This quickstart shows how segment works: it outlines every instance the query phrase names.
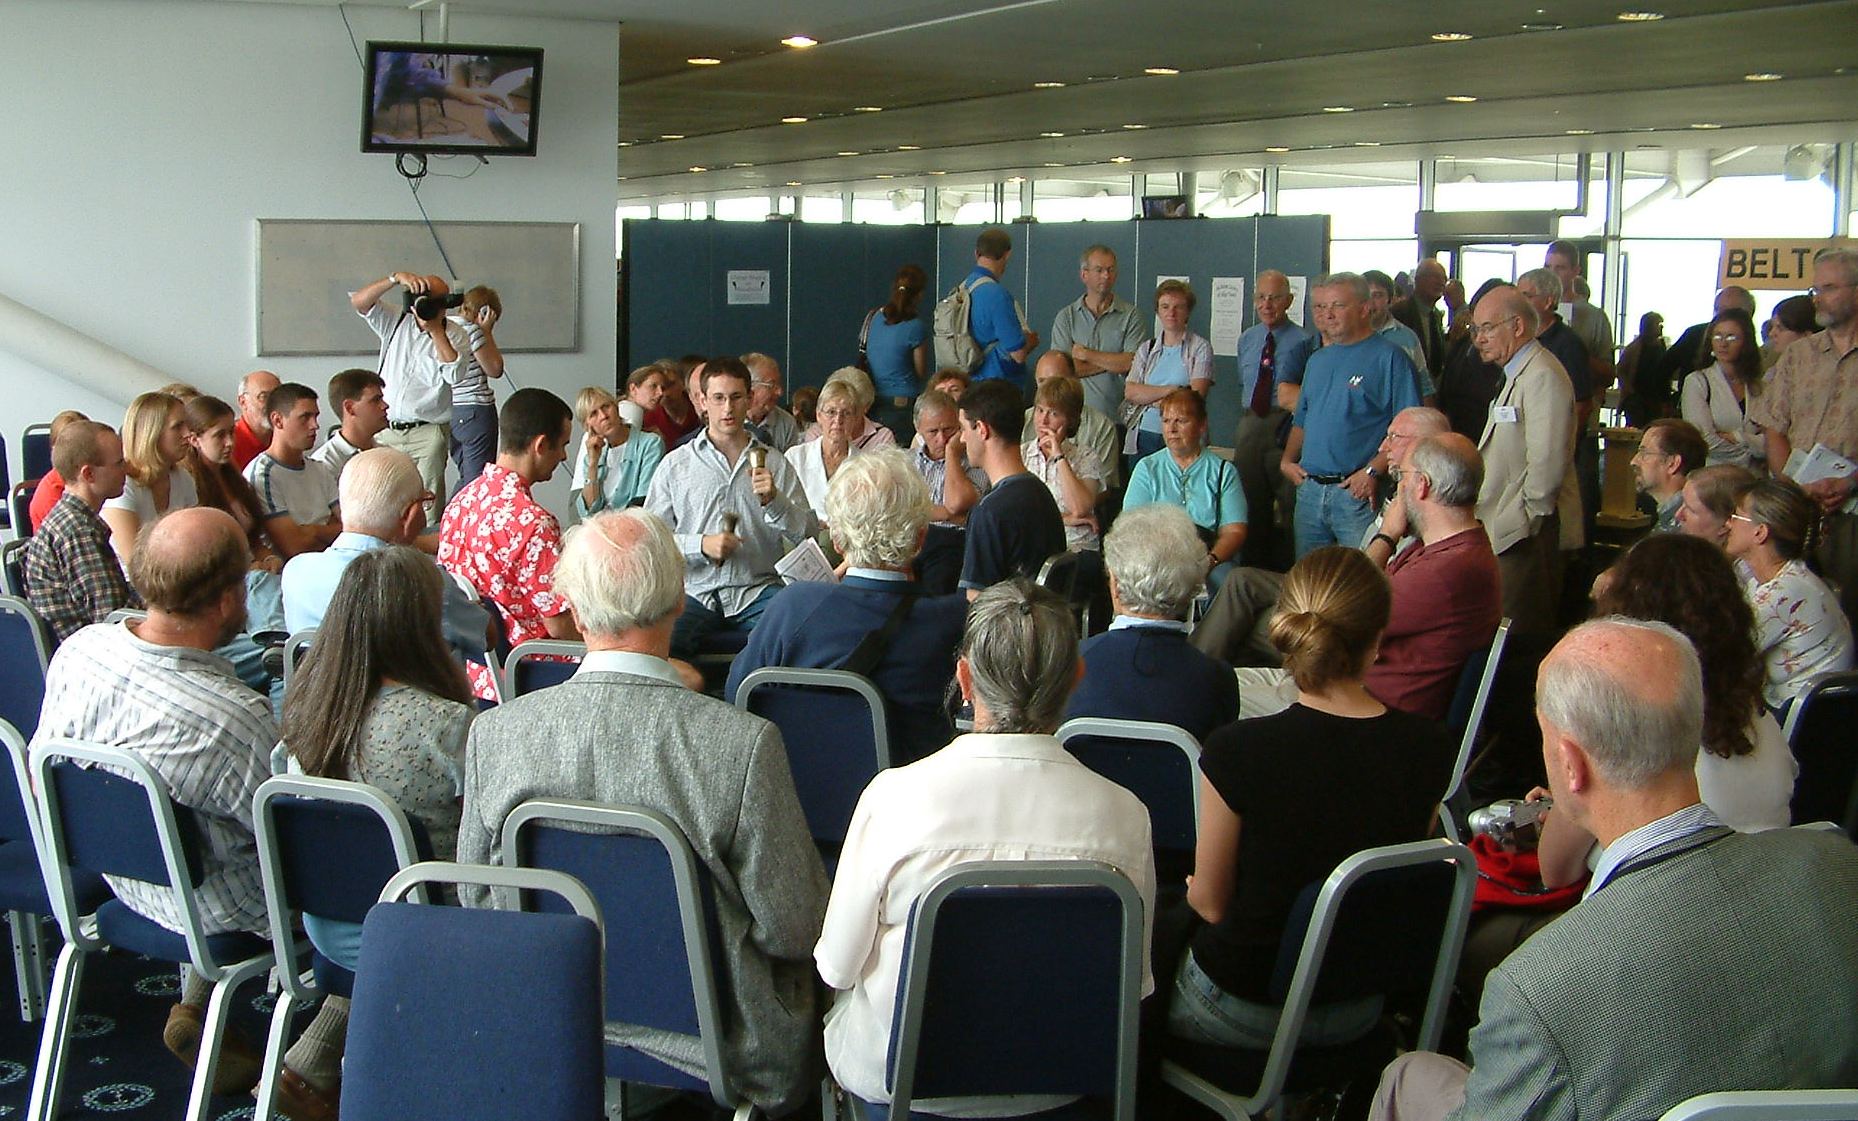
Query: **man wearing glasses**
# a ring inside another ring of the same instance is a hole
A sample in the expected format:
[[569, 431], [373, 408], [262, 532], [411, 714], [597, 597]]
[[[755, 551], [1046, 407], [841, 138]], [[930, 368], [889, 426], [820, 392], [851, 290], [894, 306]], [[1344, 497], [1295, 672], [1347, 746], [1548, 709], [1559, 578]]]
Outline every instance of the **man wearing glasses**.
[[[1812, 297], [1821, 331], [1789, 346], [1767, 378], [1768, 390], [1750, 402], [1748, 418], [1765, 428], [1769, 468], [1783, 472], [1793, 452], [1809, 453], [1820, 445], [1848, 462], [1858, 460], [1858, 290], [1858, 249], [1834, 247], [1821, 250], [1815, 257]], [[1803, 484], [1825, 512], [1818, 558], [1823, 574], [1839, 585], [1841, 606], [1849, 619], [1858, 619], [1858, 475], [1834, 475]]]
[[1552, 624], [1552, 562], [1558, 543], [1557, 501], [1571, 464], [1575, 418], [1573, 385], [1559, 361], [1536, 340], [1540, 323], [1534, 305], [1513, 286], [1495, 288], [1476, 305], [1472, 329], [1474, 344], [1481, 358], [1503, 370], [1505, 381], [1495, 398], [1478, 444], [1486, 472], [1478, 497], [1477, 514], [1487, 530], [1499, 561], [1503, 611], [1519, 634], [1546, 635]]
[[1684, 486], [1690, 473], [1704, 466], [1707, 460], [1707, 446], [1700, 431], [1690, 422], [1675, 418], [1661, 418], [1648, 425], [1630, 462], [1637, 491], [1650, 496], [1656, 506], [1657, 519], [1652, 533], [1679, 532], [1677, 513], [1682, 504]]
[[1052, 329], [1051, 350], [1069, 356], [1082, 383], [1086, 405], [1112, 418], [1117, 416], [1123, 400], [1124, 375], [1130, 370], [1136, 348], [1151, 335], [1150, 316], [1114, 293], [1119, 269], [1114, 251], [1102, 244], [1088, 246], [1079, 257], [1079, 276], [1085, 290], [1079, 299], [1058, 311]]

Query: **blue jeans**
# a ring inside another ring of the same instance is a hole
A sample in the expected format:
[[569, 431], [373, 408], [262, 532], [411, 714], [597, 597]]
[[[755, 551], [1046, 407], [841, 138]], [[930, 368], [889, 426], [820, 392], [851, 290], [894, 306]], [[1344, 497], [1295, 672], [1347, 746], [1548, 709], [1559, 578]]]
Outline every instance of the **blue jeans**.
[[[1170, 1034], [1185, 1039], [1221, 1046], [1265, 1051], [1271, 1048], [1283, 1008], [1244, 1000], [1224, 991], [1200, 969], [1191, 952], [1185, 955], [1177, 973], [1167, 1021]], [[1350, 1001], [1309, 1006], [1299, 1038], [1301, 1045], [1332, 1046], [1350, 1042], [1367, 1034], [1379, 1020], [1385, 1001], [1378, 995]]]
[[1357, 499], [1341, 484], [1323, 484], [1307, 478], [1297, 489], [1294, 516], [1295, 556], [1299, 559], [1316, 548], [1337, 544], [1358, 549], [1374, 518], [1373, 502]]
[[696, 655], [703, 639], [713, 634], [736, 632], [745, 634], [753, 630], [769, 603], [783, 588], [778, 583], [762, 587], [759, 594], [736, 615], [729, 616], [691, 596], [685, 596], [684, 610], [674, 625], [670, 650], [674, 657], [688, 659]]
[[497, 410], [493, 405], [453, 405], [450, 435], [451, 458], [459, 474], [458, 489], [477, 478], [487, 463], [494, 461], [497, 452], [498, 434]]

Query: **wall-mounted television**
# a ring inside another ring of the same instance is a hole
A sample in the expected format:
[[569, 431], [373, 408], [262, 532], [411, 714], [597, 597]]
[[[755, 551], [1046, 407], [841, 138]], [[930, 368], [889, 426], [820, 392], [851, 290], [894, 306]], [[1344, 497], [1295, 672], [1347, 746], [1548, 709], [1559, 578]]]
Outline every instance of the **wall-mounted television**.
[[363, 152], [535, 156], [537, 148], [543, 52], [540, 48], [407, 42], [371, 42], [367, 45], [362, 138]]
[[1141, 210], [1143, 218], [1154, 219], [1173, 219], [1190, 217], [1188, 196], [1184, 194], [1172, 195], [1146, 195], [1141, 197]]

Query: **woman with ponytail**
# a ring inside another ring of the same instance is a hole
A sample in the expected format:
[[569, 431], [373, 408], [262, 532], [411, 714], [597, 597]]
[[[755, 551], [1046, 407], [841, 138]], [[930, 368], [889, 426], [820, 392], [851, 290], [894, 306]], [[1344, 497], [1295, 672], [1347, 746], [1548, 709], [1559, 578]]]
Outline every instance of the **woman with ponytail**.
[[[1441, 724], [1387, 708], [1362, 683], [1391, 614], [1390, 588], [1383, 572], [1355, 548], [1325, 547], [1305, 555], [1286, 576], [1269, 636], [1299, 689], [1296, 703], [1276, 714], [1236, 722], [1211, 734], [1201, 757], [1201, 813], [1194, 871], [1186, 898], [1199, 922], [1175, 976], [1168, 1030], [1185, 1039], [1231, 1047], [1269, 1049], [1280, 1012], [1270, 992], [1280, 939], [1296, 898], [1309, 884], [1325, 879], [1342, 860], [1364, 849], [1425, 838], [1454, 763], [1454, 744]], [[1382, 999], [1378, 997], [1311, 1006], [1301, 1039], [1324, 1047], [1351, 1041], [1371, 1031], [1381, 1016]]]
[[1853, 632], [1832, 589], [1803, 560], [1818, 547], [1819, 511], [1814, 501], [1793, 480], [1780, 477], [1755, 482], [1738, 497], [1735, 511], [1726, 521], [1725, 550], [1735, 562], [1755, 617], [1758, 644], [1766, 673], [1764, 702], [1783, 721], [1789, 706], [1819, 674], [1849, 670], [1853, 664]]
[[860, 334], [862, 366], [871, 374], [877, 392], [869, 419], [892, 430], [901, 446], [908, 446], [914, 438], [912, 407], [926, 373], [928, 325], [919, 315], [919, 304], [928, 280], [923, 268], [909, 263], [899, 269], [891, 285], [888, 302], [869, 311]]

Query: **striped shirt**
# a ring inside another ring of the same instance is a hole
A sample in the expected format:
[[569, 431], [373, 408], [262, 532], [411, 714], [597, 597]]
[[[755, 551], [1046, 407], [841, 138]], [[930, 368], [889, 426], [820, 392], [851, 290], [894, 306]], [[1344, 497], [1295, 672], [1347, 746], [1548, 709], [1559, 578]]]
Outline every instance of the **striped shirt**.
[[1623, 867], [1636, 858], [1673, 841], [1707, 829], [1722, 827], [1722, 822], [1706, 803], [1697, 803], [1630, 831], [1618, 838], [1601, 853], [1583, 898], [1591, 896], [1603, 887]]
[[126, 582], [121, 566], [111, 546], [108, 526], [83, 501], [67, 491], [51, 509], [25, 549], [26, 599], [52, 630], [55, 641], [62, 642], [84, 626], [101, 621], [113, 610], [140, 606], [140, 600]]
[[496, 406], [495, 397], [487, 376], [476, 356], [476, 351], [482, 347], [484, 334], [479, 325], [461, 317], [449, 316], [450, 323], [462, 329], [467, 337], [467, 347], [460, 348], [463, 361], [462, 371], [453, 385], [451, 397], [454, 406], [463, 405]]
[[[147, 643], [131, 632], [127, 623], [84, 627], [63, 644], [50, 663], [40, 724], [32, 742], [66, 738], [130, 750], [162, 776], [176, 805], [193, 810], [201, 831], [203, 875], [195, 896], [206, 933], [268, 930], [253, 828], [252, 806], [255, 789], [270, 775], [269, 754], [279, 735], [266, 699], [239, 681], [228, 661], [208, 651]], [[178, 933], [182, 921], [169, 888], [115, 876], [106, 878], [117, 897], [137, 913]]]

